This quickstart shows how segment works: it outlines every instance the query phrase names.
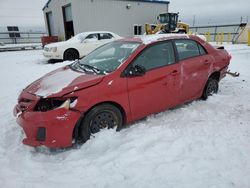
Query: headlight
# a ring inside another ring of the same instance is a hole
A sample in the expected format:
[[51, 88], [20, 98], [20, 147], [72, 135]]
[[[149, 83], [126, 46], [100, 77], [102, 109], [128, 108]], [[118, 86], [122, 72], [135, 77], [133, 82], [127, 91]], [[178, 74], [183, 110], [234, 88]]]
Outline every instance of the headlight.
[[51, 47], [49, 51], [54, 52], [56, 52], [57, 51], [57, 47]]
[[49, 50], [50, 52], [50, 48], [49, 48], [45, 46], [44, 49], [44, 51], [48, 52]]
[[71, 97], [73, 98], [63, 99], [60, 98], [56, 99], [52, 98], [40, 99], [38, 103], [36, 105], [34, 111], [39, 111], [44, 112], [52, 110], [59, 108], [63, 108], [68, 109], [72, 108], [76, 105], [77, 101], [77, 98], [75, 97]]

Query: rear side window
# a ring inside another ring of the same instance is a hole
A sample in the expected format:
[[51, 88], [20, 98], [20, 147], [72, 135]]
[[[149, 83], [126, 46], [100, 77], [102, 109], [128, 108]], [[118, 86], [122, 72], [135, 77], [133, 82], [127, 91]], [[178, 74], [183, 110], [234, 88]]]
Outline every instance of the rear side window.
[[176, 40], [175, 43], [177, 50], [179, 58], [179, 60], [183, 60], [184, 59], [193, 57], [198, 56], [200, 55], [200, 51], [198, 45], [195, 41], [191, 40]]
[[199, 49], [200, 55], [204, 55], [207, 54], [206, 49], [205, 51], [204, 47], [199, 44], [198, 43], [198, 47]]
[[114, 37], [109, 33], [100, 33], [100, 40], [108, 39], [112, 39]]
[[146, 70], [149, 70], [172, 64], [175, 63], [175, 59], [173, 47], [171, 42], [163, 42], [165, 43], [156, 44], [145, 49], [133, 63], [133, 65], [140, 65], [144, 67], [145, 67]]

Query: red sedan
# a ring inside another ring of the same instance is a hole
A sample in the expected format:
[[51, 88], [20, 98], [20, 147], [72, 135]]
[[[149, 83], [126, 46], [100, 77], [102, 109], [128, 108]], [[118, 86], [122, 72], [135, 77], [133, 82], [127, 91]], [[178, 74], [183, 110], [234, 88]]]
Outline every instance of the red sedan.
[[136, 37], [128, 39], [124, 39], [112, 42], [101, 47], [91, 53], [84, 58], [69, 65], [49, 73], [31, 84], [23, 90], [18, 99], [18, 103], [14, 109], [18, 124], [23, 128], [26, 136], [22, 143], [32, 146], [39, 146], [43, 145], [52, 148], [68, 147], [75, 143], [84, 143], [94, 134], [105, 128], [115, 128], [119, 130], [128, 123], [138, 120], [151, 114], [160, 112], [172, 107], [200, 98], [206, 99], [209, 96], [218, 91], [218, 83], [225, 76], [231, 57], [224, 49], [216, 49], [206, 42], [196, 36], [188, 35], [169, 35], [160, 35]]

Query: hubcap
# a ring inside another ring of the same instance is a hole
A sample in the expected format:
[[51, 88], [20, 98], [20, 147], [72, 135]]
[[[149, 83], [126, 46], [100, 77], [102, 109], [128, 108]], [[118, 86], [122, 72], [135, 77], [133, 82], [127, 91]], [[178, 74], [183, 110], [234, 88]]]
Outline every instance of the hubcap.
[[210, 96], [217, 92], [217, 85], [215, 81], [211, 81], [208, 83], [207, 90], [207, 96]]
[[91, 133], [96, 133], [100, 131], [100, 129], [107, 128], [112, 128], [116, 126], [117, 126], [118, 123], [116, 117], [115, 119], [115, 115], [112, 112], [106, 111], [102, 112], [101, 112], [94, 116], [93, 120], [91, 121], [90, 126]]

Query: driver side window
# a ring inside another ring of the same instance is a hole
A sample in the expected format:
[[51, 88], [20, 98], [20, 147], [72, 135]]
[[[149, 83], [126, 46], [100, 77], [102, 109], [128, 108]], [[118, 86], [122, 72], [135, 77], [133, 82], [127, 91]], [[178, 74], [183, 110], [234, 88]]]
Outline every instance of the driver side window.
[[145, 49], [133, 63], [133, 66], [138, 65], [143, 66], [146, 70], [146, 71], [161, 67], [175, 63], [175, 61], [174, 50], [171, 42], [162, 42], [164, 43], [159, 43], [151, 46]]
[[90, 34], [85, 38], [88, 39], [97, 39], [98, 41], [98, 34]]

